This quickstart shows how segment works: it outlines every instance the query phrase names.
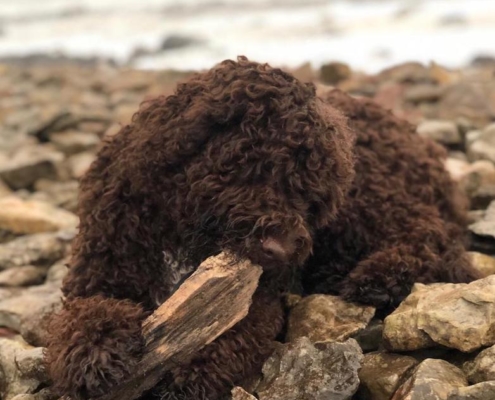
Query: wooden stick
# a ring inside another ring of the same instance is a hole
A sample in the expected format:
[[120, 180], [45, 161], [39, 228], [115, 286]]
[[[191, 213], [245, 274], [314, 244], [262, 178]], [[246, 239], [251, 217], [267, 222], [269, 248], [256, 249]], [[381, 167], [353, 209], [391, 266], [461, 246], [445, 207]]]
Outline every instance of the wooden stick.
[[149, 317], [143, 322], [143, 334], [146, 344], [146, 351], [134, 375], [110, 393], [97, 400], [132, 400], [138, 397], [145, 391], [155, 386], [168, 370], [178, 365], [186, 363], [193, 357], [196, 352], [214, 340], [246, 316], [261, 273], [261, 267], [254, 265], [249, 260], [236, 261], [228, 254], [222, 253], [217, 256], [208, 258], [200, 266], [179, 288], [174, 294]]

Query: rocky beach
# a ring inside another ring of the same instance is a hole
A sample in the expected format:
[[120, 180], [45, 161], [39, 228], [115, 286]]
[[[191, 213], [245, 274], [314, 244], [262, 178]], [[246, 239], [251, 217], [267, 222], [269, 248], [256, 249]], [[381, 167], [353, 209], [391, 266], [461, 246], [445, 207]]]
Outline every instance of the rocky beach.
[[[308, 63], [291, 70], [299, 79], [315, 82], [319, 91], [333, 85], [356, 96], [369, 97], [418, 126], [418, 134], [432, 138], [449, 149], [446, 167], [471, 200], [469, 233], [471, 237], [470, 256], [485, 278], [470, 284], [452, 284], [416, 285], [413, 292], [394, 313], [383, 320], [376, 318], [374, 308], [346, 303], [334, 296], [315, 295], [302, 299], [296, 296], [287, 299], [290, 315], [288, 323], [287, 343], [281, 343], [265, 365], [262, 380], [249, 389], [256, 397], [240, 388], [233, 390], [233, 399], [287, 400], [326, 399], [395, 400], [495, 400], [495, 59], [480, 58], [465, 68], [449, 69], [437, 64], [403, 63], [374, 74], [360, 72], [345, 63], [331, 62], [317, 68]], [[174, 70], [144, 71], [103, 62], [83, 64], [68, 60], [57, 63], [0, 63], [0, 400], [54, 400], [42, 363], [47, 316], [61, 306], [60, 284], [67, 270], [65, 265], [78, 222], [76, 214], [79, 179], [94, 159], [102, 140], [113, 135], [129, 121], [141, 102], [152, 96], [171, 94], [177, 82], [188, 77], [191, 72]]]

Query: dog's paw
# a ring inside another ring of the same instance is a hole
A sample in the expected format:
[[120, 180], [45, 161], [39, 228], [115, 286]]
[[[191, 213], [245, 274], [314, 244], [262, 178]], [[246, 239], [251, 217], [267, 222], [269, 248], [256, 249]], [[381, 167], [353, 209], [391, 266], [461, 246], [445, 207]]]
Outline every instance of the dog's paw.
[[132, 374], [141, 356], [144, 346], [141, 330], [141, 322], [145, 315], [141, 307], [128, 301], [111, 299], [97, 296], [85, 299], [76, 299], [65, 303], [62, 311], [52, 317], [49, 326], [50, 337], [45, 356], [47, 370], [54, 384], [53, 389], [61, 396], [68, 396], [74, 399], [84, 399], [102, 396]]
[[390, 293], [386, 289], [386, 288], [368, 279], [350, 278], [346, 278], [341, 284], [340, 295], [347, 301], [373, 306], [377, 308], [382, 308], [389, 307], [392, 300]]

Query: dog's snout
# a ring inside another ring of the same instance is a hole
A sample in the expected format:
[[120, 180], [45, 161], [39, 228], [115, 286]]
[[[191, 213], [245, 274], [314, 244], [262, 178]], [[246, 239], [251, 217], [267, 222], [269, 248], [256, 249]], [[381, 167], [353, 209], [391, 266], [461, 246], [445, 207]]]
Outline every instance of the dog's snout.
[[281, 240], [278, 240], [272, 237], [268, 237], [262, 241], [262, 248], [264, 253], [267, 258], [284, 262], [286, 262], [290, 256], [289, 251], [286, 247]]
[[310, 239], [306, 231], [302, 232], [297, 232], [292, 235], [284, 236], [270, 236], [262, 240], [262, 249], [266, 258], [285, 263], [300, 257], [302, 255], [301, 252], [306, 253], [305, 249]]

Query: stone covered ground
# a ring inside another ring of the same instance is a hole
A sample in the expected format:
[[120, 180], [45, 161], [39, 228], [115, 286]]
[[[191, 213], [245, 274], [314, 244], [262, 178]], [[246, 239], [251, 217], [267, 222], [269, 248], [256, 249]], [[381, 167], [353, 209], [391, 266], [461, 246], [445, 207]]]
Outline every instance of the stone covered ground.
[[[383, 321], [374, 317], [375, 309], [346, 303], [336, 297], [317, 295], [302, 299], [295, 296], [287, 299], [291, 310], [286, 344], [280, 344], [264, 368], [264, 378], [252, 392], [261, 400], [359, 399], [366, 400], [441, 399], [456, 400], [495, 399], [495, 275], [495, 180], [495, 61], [479, 60], [476, 64], [459, 71], [451, 71], [434, 64], [428, 66], [412, 63], [397, 66], [374, 76], [360, 74], [339, 63], [327, 64], [316, 72], [307, 64], [292, 72], [302, 79], [317, 81], [319, 85], [335, 85], [355, 95], [371, 97], [394, 112], [418, 125], [418, 133], [432, 138], [445, 145], [451, 153], [446, 166], [472, 200], [470, 230], [472, 241], [470, 253], [476, 267], [483, 271], [486, 278], [468, 285], [438, 284], [429, 286], [419, 285], [395, 312]], [[76, 209], [78, 180], [92, 161], [103, 137], [115, 134], [121, 125], [128, 122], [141, 101], [148, 96], [171, 93], [177, 80], [185, 78], [189, 73], [171, 71], [149, 72], [119, 69], [106, 65], [77, 65], [69, 63], [24, 66], [0, 65], [0, 400], [47, 400], [53, 398], [42, 365], [46, 315], [61, 306], [60, 284], [66, 272], [65, 262], [77, 225]], [[239, 387], [233, 391], [234, 399], [255, 399]]]

